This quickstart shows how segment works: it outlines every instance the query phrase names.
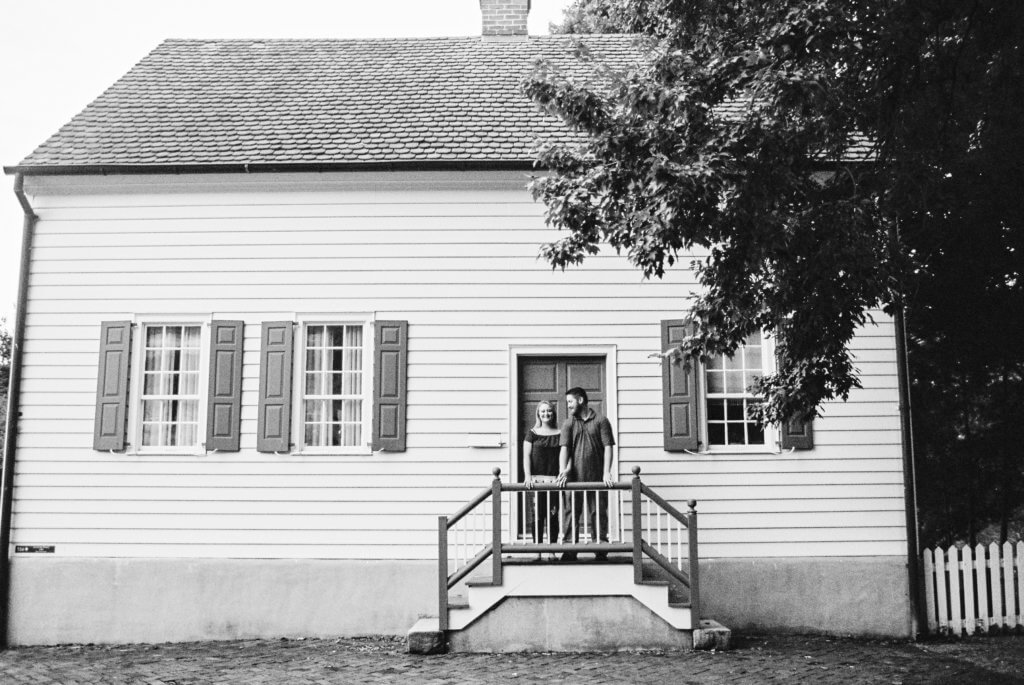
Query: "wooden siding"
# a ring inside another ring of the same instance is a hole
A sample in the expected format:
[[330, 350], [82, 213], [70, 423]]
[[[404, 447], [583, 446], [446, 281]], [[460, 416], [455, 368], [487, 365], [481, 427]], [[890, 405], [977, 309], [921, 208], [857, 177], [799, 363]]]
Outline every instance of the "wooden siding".
[[[53, 544], [63, 556], [429, 559], [434, 555], [436, 514], [452, 512], [488, 483], [494, 465], [507, 474], [513, 448], [468, 448], [470, 432], [509, 435], [509, 346], [615, 345], [619, 473], [640, 464], [645, 481], [679, 507], [690, 497], [700, 501], [702, 555], [710, 557], [904, 555], [905, 538], [895, 350], [892, 322], [881, 314], [854, 342], [864, 387], [846, 403], [830, 403], [815, 426], [816, 448], [806, 452], [685, 454], [662, 450], [661, 363], [649, 357], [659, 346], [661, 319], [678, 318], [695, 281], [691, 271], [676, 268], [662, 281], [644, 282], [626, 260], [607, 250], [576, 270], [553, 271], [536, 258], [539, 245], [557, 236], [543, 225], [543, 207], [532, 202], [520, 174], [410, 174], [64, 178], [29, 179], [26, 186], [40, 218], [31, 264], [13, 535], [15, 544]], [[407, 452], [352, 456], [261, 454], [256, 451], [261, 322], [331, 312], [373, 312], [377, 319], [409, 320]], [[100, 321], [179, 313], [245, 320], [240, 452], [200, 456], [115, 454], [91, 450]]]

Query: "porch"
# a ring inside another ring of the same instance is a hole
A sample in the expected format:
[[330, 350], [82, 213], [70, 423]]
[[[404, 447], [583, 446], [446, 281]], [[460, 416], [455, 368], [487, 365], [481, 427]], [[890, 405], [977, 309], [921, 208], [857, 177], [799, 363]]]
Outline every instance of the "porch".
[[437, 617], [422, 618], [409, 632], [409, 652], [432, 653], [444, 651], [569, 651], [656, 648], [669, 649], [728, 648], [729, 630], [711, 620], [701, 620], [696, 501], [688, 501], [688, 512], [682, 513], [640, 480], [640, 467], [634, 467], [631, 480], [607, 485], [603, 483], [504, 483], [498, 468], [490, 485], [453, 515], [438, 517], [438, 564]]

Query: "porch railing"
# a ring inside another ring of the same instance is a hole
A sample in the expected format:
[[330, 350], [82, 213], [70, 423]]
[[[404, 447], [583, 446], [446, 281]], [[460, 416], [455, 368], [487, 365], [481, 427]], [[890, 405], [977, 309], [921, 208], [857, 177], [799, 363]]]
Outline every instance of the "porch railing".
[[[640, 467], [634, 467], [631, 481], [606, 485], [602, 483], [567, 483], [561, 486], [550, 483], [502, 483], [500, 469], [494, 468], [492, 486], [483, 490], [453, 515], [438, 517], [438, 597], [440, 630], [448, 630], [449, 591], [490, 558], [492, 584], [501, 585], [503, 575], [503, 555], [558, 553], [631, 553], [635, 583], [643, 580], [643, 561], [646, 556], [674, 579], [689, 589], [692, 629], [699, 626], [700, 606], [696, 500], [688, 501], [688, 512], [682, 513], [640, 481]], [[608, 517], [599, 516], [602, 503]]]

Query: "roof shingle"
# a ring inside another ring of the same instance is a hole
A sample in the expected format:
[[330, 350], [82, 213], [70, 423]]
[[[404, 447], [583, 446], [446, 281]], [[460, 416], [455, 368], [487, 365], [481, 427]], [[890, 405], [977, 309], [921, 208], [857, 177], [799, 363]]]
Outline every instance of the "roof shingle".
[[[139, 166], [249, 164], [320, 164], [438, 160], [453, 162], [530, 162], [538, 139], [570, 140], [574, 135], [560, 120], [542, 112], [522, 94], [519, 85], [540, 56], [581, 79], [591, 68], [575, 56], [576, 37], [568, 36], [535, 36], [524, 40], [494, 41], [471, 38], [339, 40], [167, 40], [20, 163], [22, 167]], [[637, 58], [636, 37], [624, 35], [586, 36], [587, 49], [599, 60], [623, 64]]]

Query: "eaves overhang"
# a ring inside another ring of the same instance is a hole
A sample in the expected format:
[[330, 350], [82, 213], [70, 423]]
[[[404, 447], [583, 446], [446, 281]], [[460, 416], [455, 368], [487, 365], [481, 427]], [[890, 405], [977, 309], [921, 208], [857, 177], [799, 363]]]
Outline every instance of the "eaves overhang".
[[26, 165], [4, 166], [3, 171], [7, 175], [44, 176], [103, 175], [192, 174], [234, 173], [238, 174], [261, 173], [313, 173], [324, 172], [365, 171], [527, 171], [544, 169], [534, 161], [523, 159], [497, 160], [440, 160], [427, 160], [362, 161], [289, 163], [260, 162], [156, 164], [99, 164], [77, 165]]

